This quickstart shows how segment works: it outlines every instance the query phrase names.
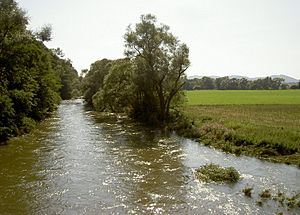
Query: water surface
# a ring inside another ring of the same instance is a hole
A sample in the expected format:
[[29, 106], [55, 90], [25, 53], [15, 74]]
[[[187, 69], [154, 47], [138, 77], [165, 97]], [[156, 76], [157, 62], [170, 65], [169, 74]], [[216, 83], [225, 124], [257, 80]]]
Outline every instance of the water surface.
[[[279, 212], [286, 214], [300, 214], [299, 208], [288, 210], [277, 202], [271, 200], [267, 201], [261, 207], [256, 204], [258, 193], [265, 189], [270, 189], [274, 194], [280, 191], [290, 195], [300, 191], [300, 171], [296, 167], [260, 161], [254, 158], [233, 156], [208, 148], [190, 140], [144, 127], [131, 121], [122, 115], [102, 114], [86, 110], [81, 100], [62, 102], [56, 113], [49, 119], [42, 123], [38, 129], [29, 135], [13, 139], [9, 145], [0, 147], [0, 214], [154, 214], [275, 214]], [[234, 166], [242, 175], [242, 180], [236, 184], [225, 184], [221, 185], [201, 183], [195, 179], [194, 174], [195, 168], [211, 162], [225, 166]], [[253, 187], [253, 198], [246, 198], [241, 190], [247, 186]]]

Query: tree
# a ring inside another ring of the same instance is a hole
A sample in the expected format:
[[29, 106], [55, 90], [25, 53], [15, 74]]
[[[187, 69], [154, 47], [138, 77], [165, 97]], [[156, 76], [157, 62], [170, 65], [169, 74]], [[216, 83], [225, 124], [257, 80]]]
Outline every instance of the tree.
[[[0, 142], [7, 140], [9, 137], [21, 134], [30, 130], [34, 126], [35, 122], [43, 119], [49, 115], [49, 113], [55, 109], [60, 101], [60, 87], [65, 85], [60, 75], [67, 73], [74, 73], [73, 78], [76, 73], [72, 70], [70, 65], [63, 67], [65, 61], [57, 57], [52, 50], [48, 49], [43, 43], [47, 38], [51, 38], [51, 31], [46, 30], [44, 36], [40, 39], [27, 29], [28, 20], [24, 11], [12, 0], [1, 0], [0, 3]], [[71, 70], [66, 72], [66, 68]]]
[[0, 51], [2, 51], [2, 44], [8, 40], [18, 38], [15, 36], [23, 35], [26, 30], [26, 26], [28, 23], [28, 19], [26, 15], [25, 11], [18, 7], [17, 3], [15, 1], [11, 0], [1, 0], [0, 5]]
[[220, 90], [221, 88], [221, 83], [223, 78], [217, 78], [216, 77], [215, 82], [216, 89]]
[[271, 89], [276, 90], [280, 89], [282, 86], [283, 81], [284, 83], [284, 79], [282, 78], [275, 78], [273, 79], [272, 80], [271, 85]]
[[[41, 30], [35, 33], [36, 36], [38, 40], [42, 41], [42, 42], [46, 41], [50, 41], [51, 40], [52, 30], [52, 26], [48, 24], [49, 25], [44, 25], [41, 29]], [[61, 49], [57, 49], [58, 52]]]
[[230, 83], [230, 78], [227, 76], [219, 78], [218, 77], [215, 81], [215, 83], [217, 87], [217, 89], [224, 90], [225, 90], [229, 89]]
[[164, 123], [168, 120], [171, 106], [177, 106], [182, 95], [180, 91], [184, 85], [185, 73], [190, 64], [188, 57], [189, 55], [189, 51], [188, 47], [169, 32], [169, 27], [163, 24], [159, 25], [157, 23], [156, 17], [150, 14], [141, 16], [141, 22], [136, 24], [134, 30], [129, 26], [125, 35], [125, 55], [132, 60], [134, 72], [133, 73], [133, 81], [136, 86], [136, 97], [137, 99], [133, 107], [133, 115], [138, 118], [149, 121], [153, 123], [158, 122]]
[[239, 87], [239, 80], [235, 78], [232, 78], [228, 80], [228, 88], [226, 89], [233, 90], [237, 90]]
[[272, 79], [271, 77], [266, 77], [266, 78], [254, 80], [251, 84], [251, 89], [262, 90], [269, 90], [274, 89], [272, 90], [280, 89], [281, 85], [282, 85], [283, 79], [281, 78], [276, 78]]
[[4, 140], [11, 136], [25, 132], [33, 125], [35, 120], [40, 120], [45, 118], [49, 112], [53, 111], [60, 100], [58, 92], [59, 86], [59, 80], [51, 65], [51, 53], [42, 43], [31, 38], [23, 37], [22, 39], [15, 41], [8, 41], [3, 44], [3, 48], [0, 57], [1, 85], [0, 100], [1, 114], [3, 110], [5, 114], [1, 116], [0, 123], [0, 127], [5, 129], [0, 134], [0, 140]]
[[201, 88], [204, 89], [214, 89], [215, 85], [214, 87], [214, 79], [213, 79], [209, 77], [202, 77], [201, 82], [202, 80], [202, 84]]
[[[18, 87], [28, 85], [25, 83], [28, 79], [27, 71], [21, 71], [18, 79], [15, 73], [12, 72], [10, 68], [14, 66], [16, 61], [15, 50], [16, 50], [15, 45], [25, 32], [28, 21], [24, 11], [19, 8], [16, 2], [12, 0], [4, 0], [0, 2], [0, 114], [0, 143], [5, 140], [16, 132], [18, 126], [16, 120], [18, 113], [15, 109], [15, 102], [18, 102], [19, 97], [19, 104], [25, 108], [24, 112], [28, 112], [28, 107], [25, 105], [30, 105], [33, 95], [28, 92], [18, 90]], [[25, 99], [21, 103], [21, 95], [24, 95]], [[13, 85], [15, 85], [14, 89], [11, 89]], [[24, 77], [23, 81], [20, 77]], [[17, 78], [16, 81], [12, 79]]]
[[238, 82], [238, 88], [242, 90], [246, 90], [250, 89], [250, 82], [252, 81], [250, 81], [245, 78], [241, 78]]
[[92, 97], [93, 99], [94, 94], [96, 94], [99, 89], [103, 87], [104, 78], [108, 73], [111, 66], [111, 60], [106, 59], [102, 59], [102, 60], [97, 61], [92, 64], [89, 71], [87, 72], [85, 71], [86, 74], [83, 80], [82, 87], [83, 92], [85, 101], [90, 105], [93, 105]]
[[186, 77], [185, 83], [183, 87], [183, 90], [192, 90], [201, 89], [201, 80], [197, 78], [191, 79], [187, 79]]
[[70, 59], [64, 59], [62, 58], [64, 55], [61, 49], [57, 48], [58, 49], [52, 49], [52, 66], [53, 68], [59, 76], [61, 85], [60, 92], [60, 97], [64, 100], [65, 100], [80, 96], [80, 83], [77, 71], [74, 68]]
[[119, 59], [112, 62], [111, 67], [108, 74], [105, 76], [103, 86], [93, 97], [93, 105], [95, 109], [101, 111], [108, 110], [112, 112], [125, 112], [130, 109], [132, 109], [132, 103], [134, 103], [134, 87], [132, 84], [132, 64], [129, 59]]

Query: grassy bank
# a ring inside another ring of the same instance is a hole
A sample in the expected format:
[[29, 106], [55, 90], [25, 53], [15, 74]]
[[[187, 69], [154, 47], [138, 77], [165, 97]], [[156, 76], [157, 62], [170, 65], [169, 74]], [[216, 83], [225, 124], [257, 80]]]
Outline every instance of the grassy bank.
[[[293, 164], [300, 166], [300, 104], [228, 104], [227, 105], [211, 102], [211, 104], [201, 105], [188, 105], [183, 108], [185, 114], [192, 122], [196, 131], [187, 136], [200, 136], [200, 141], [206, 144], [223, 150], [230, 153], [250, 155], [278, 162]], [[287, 92], [286, 98], [290, 96], [290, 91], [273, 91], [278, 93]], [[212, 91], [210, 93], [213, 97], [214, 92], [218, 94], [221, 91]], [[221, 101], [224, 102], [230, 97], [228, 96]], [[235, 91], [227, 91], [226, 94], [233, 93]], [[254, 91], [253, 94], [259, 93], [259, 91]], [[270, 95], [269, 101], [273, 101]], [[300, 103], [300, 99], [294, 99]], [[191, 99], [189, 93], [187, 98]], [[221, 99], [217, 94], [216, 98]], [[294, 91], [300, 93], [300, 91]]]

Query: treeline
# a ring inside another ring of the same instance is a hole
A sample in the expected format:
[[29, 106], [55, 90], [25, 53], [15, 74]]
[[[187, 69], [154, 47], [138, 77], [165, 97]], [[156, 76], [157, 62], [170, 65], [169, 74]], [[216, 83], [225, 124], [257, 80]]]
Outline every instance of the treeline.
[[289, 85], [283, 83], [284, 79], [280, 78], [274, 78], [268, 77], [261, 79], [253, 80], [249, 80], [245, 78], [240, 79], [234, 78], [224, 77], [216, 78], [216, 79], [208, 77], [203, 77], [200, 79], [196, 78], [192, 79], [187, 79], [185, 84], [184, 87], [185, 90], [208, 90], [212, 89], [223, 90], [272, 90], [285, 89], [289, 88]]
[[26, 14], [17, 4], [14, 0], [1, 0], [0, 5], [0, 143], [12, 136], [18, 135], [28, 131], [33, 128], [36, 122], [41, 120], [48, 116], [54, 110], [55, 110], [61, 99], [68, 99], [75, 95], [79, 95], [79, 81], [77, 73], [68, 59], [62, 59], [63, 55], [60, 49], [50, 50], [42, 42], [51, 40], [51, 26], [45, 26], [38, 32], [33, 32], [27, 29], [28, 22], [28, 18]]
[[185, 72], [190, 63], [188, 58], [189, 50], [185, 44], [179, 42], [179, 40], [169, 32], [169, 27], [163, 24], [158, 25], [155, 16], [151, 15], [142, 15], [140, 23], [136, 24], [134, 29], [129, 27], [125, 35], [125, 50], [126, 58], [115, 60], [102, 59], [93, 63], [88, 71], [84, 71], [86, 74], [82, 82], [84, 97], [87, 103], [91, 105], [96, 109], [100, 111], [125, 112], [135, 119], [152, 124], [163, 124], [171, 119], [171, 112], [177, 105], [183, 101], [183, 95], [181, 91], [185, 78]]
[[294, 84], [290, 86], [290, 89], [300, 89], [300, 82], [299, 80], [298, 84]]

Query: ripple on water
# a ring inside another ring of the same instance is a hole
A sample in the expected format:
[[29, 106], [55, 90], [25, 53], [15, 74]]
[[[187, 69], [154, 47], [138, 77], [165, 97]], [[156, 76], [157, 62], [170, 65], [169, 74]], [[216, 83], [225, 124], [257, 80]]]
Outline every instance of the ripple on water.
[[[81, 101], [62, 102], [57, 112], [43, 127], [32, 136], [28, 136], [11, 144], [6, 148], [1, 148], [0, 197], [0, 210], [8, 214], [152, 214], [274, 214], [281, 211], [285, 214], [299, 214], [299, 210], [287, 210], [283, 208], [279, 208], [270, 201], [263, 207], [257, 206], [255, 198], [246, 198], [241, 190], [247, 186], [253, 188], [253, 196], [258, 196], [259, 191], [268, 188], [275, 194], [278, 190], [288, 193], [292, 193], [300, 189], [299, 179], [300, 173], [299, 169], [289, 166], [259, 161], [253, 158], [232, 156], [206, 147], [192, 141], [171, 135], [166, 135], [159, 131], [143, 127], [136, 123], [132, 123], [128, 118], [121, 115], [96, 113], [92, 111], [86, 111]], [[200, 166], [211, 162], [224, 166], [233, 166], [242, 174], [242, 180], [235, 185], [202, 183], [195, 179], [194, 170]]]

